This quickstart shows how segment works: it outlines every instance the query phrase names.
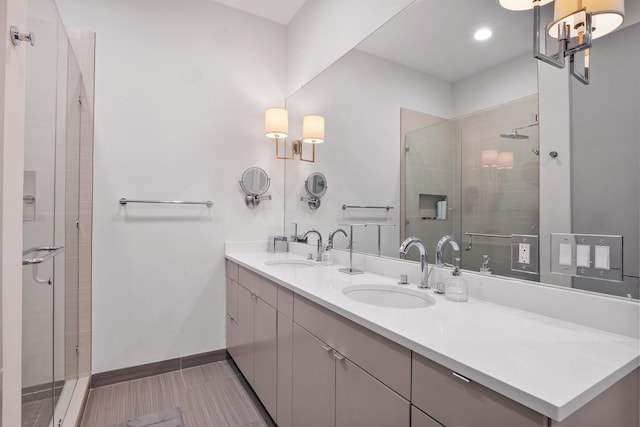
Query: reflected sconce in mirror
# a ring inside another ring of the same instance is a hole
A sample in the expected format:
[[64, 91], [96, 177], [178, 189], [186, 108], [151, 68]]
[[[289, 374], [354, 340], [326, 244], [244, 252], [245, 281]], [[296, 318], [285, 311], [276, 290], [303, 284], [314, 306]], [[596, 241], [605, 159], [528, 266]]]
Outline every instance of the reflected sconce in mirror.
[[311, 174], [305, 181], [305, 190], [308, 196], [307, 197], [301, 196], [300, 201], [307, 201], [309, 207], [313, 210], [315, 210], [319, 208], [321, 204], [321, 197], [326, 193], [327, 189], [327, 184], [326, 177], [321, 173], [316, 172]]
[[270, 179], [267, 174], [263, 169], [256, 167], [250, 167], [243, 172], [240, 183], [241, 188], [245, 194], [245, 202], [246, 206], [252, 209], [257, 207], [260, 203], [261, 200], [271, 200], [271, 195], [263, 196], [268, 190], [270, 186]]
[[483, 168], [493, 167], [497, 167], [498, 165], [498, 150], [494, 150], [493, 149], [489, 150], [483, 150], [481, 154], [481, 163]]
[[499, 152], [498, 155], [498, 166], [497, 164], [498, 169], [512, 169], [514, 165], [514, 153], [512, 152]]
[[[593, 39], [603, 36], [613, 31], [621, 25], [624, 19], [624, 0], [555, 0], [553, 21], [547, 25], [543, 32], [540, 27], [541, 19], [541, 7], [554, 0], [499, 0], [500, 5], [505, 9], [518, 11], [534, 9], [534, 30], [533, 53], [535, 58], [558, 68], [565, 68], [565, 58], [569, 56], [570, 72], [578, 81], [584, 84], [589, 84], [590, 65], [590, 50]], [[556, 38], [558, 46], [556, 53], [547, 54], [547, 35], [552, 38]], [[582, 74], [577, 70], [575, 64], [575, 55], [580, 52], [584, 52], [583, 69]]]
[[[291, 160], [298, 156], [301, 161], [311, 162], [315, 162], [315, 145], [324, 142], [325, 135], [324, 122], [324, 117], [319, 115], [310, 115], [304, 116], [303, 121], [302, 139], [292, 141], [291, 155], [287, 157], [286, 139], [284, 142], [284, 154], [280, 155], [280, 139], [288, 138], [288, 111], [284, 108], [276, 107], [266, 109], [264, 122], [265, 136], [269, 138], [275, 139], [276, 151], [276, 159]], [[303, 158], [303, 143], [307, 143], [312, 145], [312, 154], [311, 158]]]

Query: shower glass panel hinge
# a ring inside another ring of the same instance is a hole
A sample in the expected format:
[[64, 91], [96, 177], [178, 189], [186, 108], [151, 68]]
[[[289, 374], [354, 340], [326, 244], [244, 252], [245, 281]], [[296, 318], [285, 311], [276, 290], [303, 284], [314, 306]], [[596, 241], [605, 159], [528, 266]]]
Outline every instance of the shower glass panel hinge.
[[78, 102], [81, 106], [82, 104], [82, 99], [79, 95], [78, 100]]
[[76, 229], [79, 230], [79, 221], [76, 221]]
[[405, 153], [410, 152], [410, 148], [409, 147], [405, 147]]
[[79, 345], [76, 345], [75, 348], [76, 355], [80, 354], [79, 353]]
[[21, 42], [25, 41], [29, 42], [31, 46], [35, 46], [35, 40], [33, 32], [27, 33], [20, 33], [18, 26], [10, 26], [10, 37], [11, 41], [14, 46], [18, 46]]

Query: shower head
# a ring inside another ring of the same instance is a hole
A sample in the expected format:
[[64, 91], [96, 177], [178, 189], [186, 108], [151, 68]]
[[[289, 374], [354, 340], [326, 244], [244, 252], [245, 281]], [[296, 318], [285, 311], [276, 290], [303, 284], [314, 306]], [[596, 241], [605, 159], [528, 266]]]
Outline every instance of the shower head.
[[517, 129], [513, 129], [510, 133], [504, 134], [500, 134], [500, 137], [504, 138], [513, 139], [529, 139], [529, 136], [518, 133]]

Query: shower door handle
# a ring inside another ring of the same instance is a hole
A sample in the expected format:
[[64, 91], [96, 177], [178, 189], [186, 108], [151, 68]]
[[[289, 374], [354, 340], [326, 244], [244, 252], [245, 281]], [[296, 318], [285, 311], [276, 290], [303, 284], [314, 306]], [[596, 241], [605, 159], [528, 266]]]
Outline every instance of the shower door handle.
[[23, 256], [26, 255], [39, 252], [46, 252], [45, 256], [23, 259], [22, 261], [22, 265], [36, 265], [46, 261], [60, 254], [65, 250], [64, 246], [44, 246], [42, 247], [37, 247], [31, 248], [23, 252]]

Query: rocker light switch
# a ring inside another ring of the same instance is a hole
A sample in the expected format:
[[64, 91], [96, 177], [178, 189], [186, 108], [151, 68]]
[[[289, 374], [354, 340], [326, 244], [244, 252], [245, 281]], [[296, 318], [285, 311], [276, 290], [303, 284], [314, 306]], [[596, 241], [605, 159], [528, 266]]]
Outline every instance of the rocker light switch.
[[559, 264], [562, 265], [567, 266], [571, 266], [572, 264], [572, 247], [573, 245], [565, 243], [560, 243], [559, 248]]
[[610, 268], [610, 247], [606, 246], [596, 245], [595, 248], [595, 268], [607, 270], [611, 269]]
[[578, 244], [576, 247], [576, 265], [579, 267], [590, 267], [591, 265], [590, 253], [591, 247], [588, 245]]

